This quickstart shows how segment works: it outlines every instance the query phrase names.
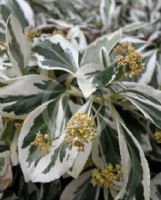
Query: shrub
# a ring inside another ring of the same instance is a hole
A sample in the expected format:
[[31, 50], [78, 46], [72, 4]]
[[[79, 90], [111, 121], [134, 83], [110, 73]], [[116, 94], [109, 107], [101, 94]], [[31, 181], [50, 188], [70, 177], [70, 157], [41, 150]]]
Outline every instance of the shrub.
[[160, 171], [161, 153], [159, 144], [161, 143], [161, 110], [160, 69], [161, 61], [160, 56], [161, 48], [160, 44], [161, 10], [160, 1], [140, 0], [133, 2], [129, 1], [103, 0], [99, 1], [79, 0], [72, 1], [58, 0], [52, 1], [38, 0], [7, 0], [0, 2], [1, 13], [0, 24], [0, 52], [1, 56], [0, 75], [0, 184], [1, 198], [5, 199], [70, 200], [84, 200], [88, 199], [95, 200], [134, 200], [159, 200], [161, 195], [160, 186]]

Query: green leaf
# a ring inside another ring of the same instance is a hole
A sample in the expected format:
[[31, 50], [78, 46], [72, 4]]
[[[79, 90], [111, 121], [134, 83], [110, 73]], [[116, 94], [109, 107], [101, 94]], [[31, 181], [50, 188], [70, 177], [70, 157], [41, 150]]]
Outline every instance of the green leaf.
[[78, 53], [77, 49], [73, 46], [74, 45], [62, 36], [60, 35], [54, 35], [54, 36], [38, 40], [38, 41], [36, 45], [33, 49], [34, 52], [36, 57], [37, 57], [37, 60], [39, 67], [44, 69], [51, 70], [61, 70], [66, 71], [73, 74], [74, 75], [78, 68]]
[[95, 74], [92, 83], [93, 81], [93, 84], [97, 87], [95, 88], [99, 88], [101, 87], [110, 85], [117, 77], [117, 76], [119, 73], [119, 66], [117, 64], [113, 64], [107, 68], [106, 69]]
[[16, 118], [24, 118], [24, 116], [33, 110], [37, 107], [43, 102], [45, 102], [56, 97], [61, 94], [64, 90], [62, 86], [54, 80], [53, 81], [44, 76], [40, 75], [29, 75], [5, 81], [2, 82], [7, 84], [8, 85], [1, 88], [0, 89], [0, 113], [2, 116], [6, 116]]
[[60, 198], [60, 200], [64, 200], [68, 199], [73, 200], [98, 200], [99, 192], [99, 187], [94, 187], [91, 183], [91, 171], [89, 171], [81, 175], [78, 179], [73, 181], [67, 185], [67, 186], [63, 192]]
[[14, 15], [10, 15], [10, 16], [7, 22], [6, 41], [8, 45], [8, 52], [11, 63], [13, 68], [15, 68], [17, 75], [22, 75], [25, 73], [25, 69], [28, 64], [30, 58], [31, 48], [31, 44], [29, 40], [26, 37], [23, 32], [23, 29], [20, 23]]
[[129, 111], [128, 108], [127, 110], [126, 103], [122, 110], [120, 108], [119, 112], [122, 117], [126, 123], [127, 128], [132, 132], [134, 136], [138, 141], [142, 148], [144, 152], [148, 152], [152, 151], [152, 148], [150, 139], [150, 135], [146, 133], [148, 133], [150, 132], [149, 127], [149, 123], [147, 123], [147, 120], [140, 117], [139, 114], [140, 113], [135, 112], [135, 106], [133, 111], [132, 107]]
[[46, 184], [45, 183], [43, 187], [44, 191], [43, 195], [42, 200], [48, 200], [59, 199], [59, 195], [61, 192], [61, 184], [60, 180], [56, 180], [56, 181]]
[[5, 120], [3, 124], [3, 128], [1, 132], [1, 136], [0, 140], [6, 143], [6, 144], [10, 144], [11, 141], [13, 137], [14, 131], [15, 133], [15, 128], [14, 121], [9, 119], [5, 119]]
[[19, 188], [18, 195], [19, 193], [18, 197], [23, 200], [38, 200], [40, 199], [42, 194], [41, 193], [36, 185], [36, 184], [30, 182], [28, 183], [24, 182], [23, 176], [22, 178], [21, 176], [19, 183], [19, 185], [18, 190]]
[[119, 148], [118, 137], [115, 125], [113, 121], [111, 121], [109, 113], [107, 109], [103, 107], [102, 107], [97, 114], [97, 122], [98, 136], [96, 142], [95, 140], [92, 149], [92, 159], [97, 168], [102, 169], [109, 163], [111, 163], [114, 165], [120, 163], [120, 153]]
[[109, 125], [104, 117], [99, 117], [100, 119], [100, 136], [99, 141], [100, 139], [100, 145], [102, 149], [102, 153], [103, 153], [106, 164], [111, 163], [115, 165], [116, 164], [120, 163], [120, 159], [119, 146], [117, 134], [116, 130]]

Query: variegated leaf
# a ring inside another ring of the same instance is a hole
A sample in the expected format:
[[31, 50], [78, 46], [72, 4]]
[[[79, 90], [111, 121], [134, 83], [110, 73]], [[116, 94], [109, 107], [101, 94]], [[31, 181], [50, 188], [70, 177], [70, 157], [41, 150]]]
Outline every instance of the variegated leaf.
[[10, 159], [10, 151], [2, 151], [4, 152], [0, 152], [0, 191], [5, 191], [7, 187], [11, 184], [13, 177], [12, 173], [12, 169]]
[[9, 150], [7, 151], [0, 152], [0, 177], [1, 177], [5, 174], [7, 166], [10, 161], [10, 151]]
[[110, 57], [110, 55], [109, 57], [108, 52], [105, 47], [102, 47], [100, 50], [100, 59], [101, 65], [103, 65], [106, 70], [111, 64]]
[[119, 147], [117, 133], [115, 129], [109, 126], [111, 125], [107, 124], [106, 117], [104, 116], [99, 116], [98, 114], [100, 126], [100, 139], [99, 137], [100, 143], [100, 148], [102, 149], [103, 157], [104, 155], [105, 164], [112, 163], [112, 164], [116, 164], [120, 163], [120, 158]]
[[123, 109], [120, 110], [120, 114], [126, 123], [127, 128], [132, 132], [134, 136], [138, 141], [142, 148], [145, 154], [146, 153], [152, 151], [152, 147], [151, 143], [150, 136], [148, 133], [150, 132], [149, 128], [149, 124], [146, 119], [144, 121], [141, 117], [139, 112], [136, 112], [136, 107], [134, 106], [129, 110], [125, 101], [125, 105], [121, 105], [123, 106]]
[[107, 109], [107, 108], [102, 107], [101, 109], [99, 108], [98, 107], [99, 112], [97, 114], [97, 124], [98, 136], [96, 142], [95, 140], [92, 149], [92, 159], [97, 168], [102, 169], [109, 163], [116, 164], [120, 163], [120, 156], [118, 140], [117, 134], [114, 122], [112, 121], [111, 121], [109, 113]]
[[79, 51], [80, 51], [86, 48], [87, 46], [87, 42], [84, 34], [82, 30], [80, 30], [80, 28], [76, 26], [76, 27], [71, 28], [69, 32], [68, 33], [67, 37], [69, 38]]
[[5, 42], [5, 24], [2, 19], [0, 15], [0, 42], [3, 43]]
[[100, 188], [96, 186], [95, 188], [91, 183], [91, 171], [89, 171], [81, 175], [78, 179], [73, 181], [67, 185], [67, 186], [63, 192], [60, 198], [60, 200], [64, 200], [68, 199], [73, 200], [92, 200], [98, 200], [99, 196], [99, 192]]
[[122, 92], [121, 93], [122, 96], [128, 100], [134, 105], [135, 105], [139, 111], [143, 113], [142, 114], [159, 128], [161, 128], [161, 100], [160, 102], [161, 96], [161, 92], [158, 90], [156, 90], [150, 86], [131, 83], [123, 84], [129, 87], [125, 90]]
[[20, 23], [23, 28], [23, 31], [26, 27], [30, 26], [34, 27], [34, 15], [32, 10], [29, 4], [24, 0], [5, 0], [1, 10], [2, 12], [2, 16], [5, 21], [6, 21], [10, 14], [14, 15], [18, 19], [20, 20]]
[[148, 153], [148, 156], [151, 160], [161, 163], [161, 150], [159, 145], [157, 144], [159, 143], [156, 143], [155, 137], [152, 141], [151, 139], [152, 150]]
[[0, 115], [5, 116], [17, 118], [24, 118], [25, 115], [34, 109], [38, 106], [43, 102], [48, 101], [48, 100], [56, 97], [63, 92], [63, 90], [62, 86], [55, 81], [49, 80], [48, 78], [41, 75], [29, 75], [25, 76], [9, 80], [3, 81], [4, 86], [6, 83], [6, 86], [0, 88]]
[[160, 200], [161, 198], [161, 173], [157, 174], [156, 176], [152, 178], [151, 183], [151, 200]]
[[106, 30], [107, 30], [111, 23], [114, 12], [115, 8], [116, 10], [115, 5], [115, 1], [113, 0], [101, 0], [100, 7], [100, 12], [103, 25], [103, 29]]
[[146, 67], [146, 71], [144, 72], [139, 80], [139, 83], [142, 84], [144, 83], [147, 84], [151, 82], [152, 78], [156, 68], [156, 64], [157, 52], [154, 52], [150, 57], [147, 63]]
[[127, 200], [131, 199], [140, 200], [150, 200], [150, 174], [148, 164], [146, 160], [145, 156], [138, 142], [133, 135], [126, 126], [115, 109], [112, 109], [116, 123], [118, 133], [120, 150], [123, 175], [123, 186], [118, 194], [115, 199], [116, 200]]
[[103, 86], [107, 86], [111, 84], [117, 77], [117, 76], [119, 73], [119, 66], [116, 64], [112, 64], [112, 65], [108, 67], [104, 70], [99, 72], [94, 75], [92, 83], [94, 84], [96, 88], [99, 88]]
[[87, 64], [79, 68], [76, 74], [77, 79], [78, 83], [79, 86], [83, 93], [85, 97], [89, 97], [94, 91], [95, 93], [96, 87], [93, 83], [94, 76], [90, 76], [90, 78], [88, 74], [98, 73], [96, 72], [104, 69], [102, 65], [99, 65], [91, 63], [89, 64]]
[[[92, 144], [92, 142], [87, 143], [84, 147], [84, 149], [81, 153], [81, 151], [78, 151], [77, 156], [72, 166], [68, 172], [72, 177], [77, 178], [78, 178], [78, 177], [82, 171], [86, 163], [86, 162], [88, 159], [91, 152]], [[87, 101], [87, 103], [82, 106], [77, 112], [78, 113], [87, 113], [89, 116], [91, 112], [91, 101]]]
[[30, 58], [31, 44], [24, 34], [23, 29], [20, 23], [17, 18], [13, 15], [10, 15], [10, 16], [7, 22], [7, 26], [6, 39], [8, 46], [8, 52], [11, 63], [13, 68], [15, 68], [16, 71], [19, 76], [24, 74], [25, 73], [25, 69], [28, 63]]
[[65, 38], [61, 35], [55, 34], [57, 35], [55, 35], [51, 37], [40, 39], [37, 42], [33, 50], [37, 59], [37, 60], [39, 67], [44, 69], [51, 70], [61, 70], [66, 71], [73, 74], [74, 75], [78, 68], [78, 52], [77, 50], [72, 43]]
[[82, 57], [81, 61], [81, 65], [83, 65], [91, 63], [97, 64], [101, 64], [100, 58], [99, 57], [101, 48], [104, 47], [107, 51], [108, 54], [107, 53], [107, 57], [108, 55], [115, 46], [119, 41], [120, 43], [122, 32], [121, 34], [121, 30], [117, 31], [112, 34], [107, 36], [103, 36], [99, 38], [94, 42], [89, 45], [84, 51], [83, 57]]
[[20, 130], [21, 129], [17, 129], [15, 132], [10, 145], [11, 157], [12, 166], [17, 166], [19, 164], [18, 153], [18, 141]]
[[[68, 98], [64, 96], [60, 98], [55, 99], [43, 104], [29, 114], [25, 121], [20, 134], [18, 146], [20, 163], [26, 181], [39, 182], [49, 182], [53, 180], [57, 179], [68, 171], [71, 167], [77, 154], [77, 151], [75, 147], [69, 147], [65, 142], [64, 144], [65, 127], [68, 117], [69, 110], [67, 113], [68, 108], [67, 103], [68, 105]], [[41, 133], [42, 135], [47, 134], [49, 138], [48, 144], [49, 150], [47, 154], [45, 153], [37, 146], [34, 143], [37, 133]]]
[[138, 21], [137, 22], [133, 22], [126, 25], [122, 28], [122, 31], [126, 33], [138, 30], [139, 29], [143, 28], [148, 25], [146, 24], [148, 23]]

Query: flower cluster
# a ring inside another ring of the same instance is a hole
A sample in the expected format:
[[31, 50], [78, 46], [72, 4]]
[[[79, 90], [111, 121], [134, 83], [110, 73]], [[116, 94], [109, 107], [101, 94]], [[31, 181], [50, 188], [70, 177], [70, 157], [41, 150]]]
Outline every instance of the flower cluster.
[[78, 147], [77, 148], [81, 151], [85, 150], [84, 149], [85, 144], [88, 143], [96, 138], [96, 125], [94, 120], [85, 113], [76, 113], [67, 124], [65, 140], [66, 143], [72, 146]]
[[117, 55], [116, 59], [119, 65], [122, 66], [123, 72], [123, 77], [129, 77], [131, 78], [137, 75], [143, 71], [144, 70], [143, 57], [136, 53], [135, 48], [130, 44], [132, 43], [125, 42], [127, 43], [123, 43], [117, 46], [114, 50]]
[[48, 154], [50, 149], [49, 140], [49, 135], [47, 134], [42, 134], [41, 135], [40, 130], [36, 135], [35, 139], [33, 143], [39, 150], [45, 154]]
[[161, 129], [159, 132], [158, 130], [155, 134], [155, 138], [157, 142], [157, 143], [161, 143]]
[[103, 188], [107, 188], [111, 187], [114, 183], [114, 182], [119, 180], [121, 176], [122, 172], [121, 167], [121, 165], [116, 165], [114, 168], [113, 166], [110, 162], [103, 170], [95, 169], [92, 171], [92, 178], [91, 182], [93, 185], [94, 186], [98, 185]]

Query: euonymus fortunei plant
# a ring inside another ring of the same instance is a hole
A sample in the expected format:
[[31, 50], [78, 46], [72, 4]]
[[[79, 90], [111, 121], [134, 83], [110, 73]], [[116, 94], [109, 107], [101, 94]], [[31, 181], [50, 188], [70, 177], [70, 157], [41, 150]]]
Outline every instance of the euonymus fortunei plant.
[[[8, 0], [1, 3], [1, 22], [3, 28], [0, 47], [1, 52], [0, 89], [0, 114], [1, 118], [0, 131], [0, 191], [4, 199], [21, 199], [88, 200], [150, 200], [150, 176], [149, 159], [160, 162], [159, 143], [161, 143], [161, 92], [158, 88], [159, 77], [155, 86], [150, 80], [154, 79], [155, 66], [153, 66], [152, 75], [149, 69], [157, 55], [159, 56], [159, 49], [149, 52], [150, 42], [144, 41], [125, 34], [129, 31], [136, 31], [136, 35], [140, 35], [138, 29], [145, 28], [145, 22], [127, 25], [115, 31], [116, 22], [112, 27], [111, 21], [113, 20], [111, 12], [118, 5], [113, 2], [103, 0], [94, 4], [81, 1], [67, 2], [62, 0], [46, 3], [42, 0], [42, 5], [36, 0], [27, 1], [21, 0]], [[151, 180], [151, 199], [159, 200], [157, 185], [160, 185], [158, 175]], [[9, 193], [7, 187], [12, 188], [18, 182], [18, 189]], [[96, 11], [100, 5], [100, 12]], [[109, 33], [110, 26], [113, 32]], [[91, 19], [88, 12], [91, 11]], [[156, 66], [160, 62], [159, 57]], [[94, 6], [92, 11], [90, 5]]]

